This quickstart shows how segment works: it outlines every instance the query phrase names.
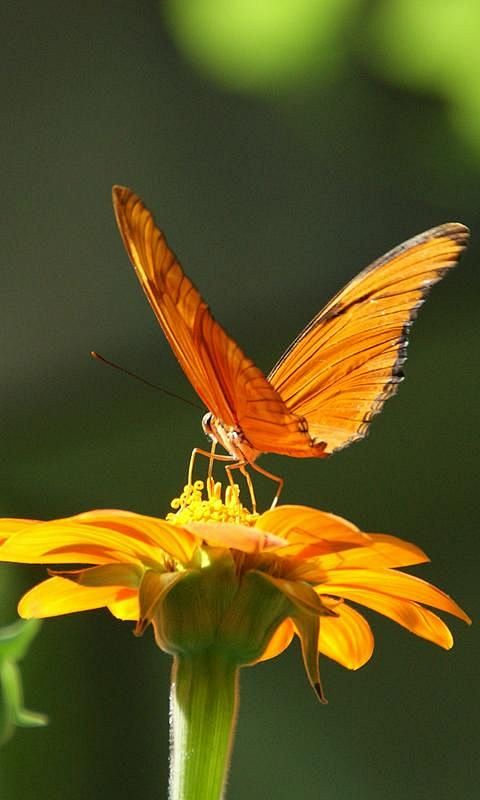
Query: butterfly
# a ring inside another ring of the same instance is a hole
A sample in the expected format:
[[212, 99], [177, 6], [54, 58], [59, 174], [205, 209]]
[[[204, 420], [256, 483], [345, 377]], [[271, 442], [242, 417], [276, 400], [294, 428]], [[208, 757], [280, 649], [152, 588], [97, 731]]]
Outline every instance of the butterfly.
[[217, 443], [224, 447], [229, 456], [214, 456], [241, 468], [243, 474], [247, 465], [278, 482], [277, 500], [284, 481], [255, 464], [260, 453], [269, 452], [300, 458], [325, 457], [366, 435], [373, 417], [396, 391], [402, 378], [409, 328], [428, 291], [456, 263], [468, 241], [469, 230], [461, 223], [446, 223], [415, 236], [372, 263], [348, 283], [305, 327], [266, 377], [215, 320], [203, 298], [187, 276], [147, 208], [132, 190], [114, 185], [112, 194], [116, 219], [126, 249], [144, 291], [183, 371], [207, 408], [202, 424], [206, 434], [212, 439], [212, 456]]

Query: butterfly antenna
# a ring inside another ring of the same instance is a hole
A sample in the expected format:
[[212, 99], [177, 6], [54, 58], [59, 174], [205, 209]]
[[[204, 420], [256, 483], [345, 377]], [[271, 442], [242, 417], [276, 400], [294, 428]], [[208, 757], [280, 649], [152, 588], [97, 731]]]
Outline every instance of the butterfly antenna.
[[95, 351], [91, 351], [90, 354], [92, 358], [113, 368], [118, 370], [123, 373], [150, 387], [155, 389], [171, 397], [182, 401], [197, 409], [203, 410], [203, 408], [196, 403], [147, 380], [133, 372], [111, 361]]

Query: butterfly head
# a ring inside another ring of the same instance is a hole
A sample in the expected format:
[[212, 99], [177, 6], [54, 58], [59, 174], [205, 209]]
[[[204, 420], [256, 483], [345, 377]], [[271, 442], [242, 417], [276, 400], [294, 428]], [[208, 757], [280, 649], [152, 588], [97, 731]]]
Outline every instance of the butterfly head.
[[236, 452], [235, 444], [232, 440], [232, 433], [234, 429], [229, 428], [223, 424], [221, 420], [216, 417], [212, 412], [207, 412], [202, 419], [202, 428], [207, 437], [216, 444], [220, 444], [234, 459], [241, 459], [241, 455]]
[[202, 428], [205, 434], [211, 439], [216, 440], [213, 423], [213, 415], [211, 412], [207, 412], [202, 419]]

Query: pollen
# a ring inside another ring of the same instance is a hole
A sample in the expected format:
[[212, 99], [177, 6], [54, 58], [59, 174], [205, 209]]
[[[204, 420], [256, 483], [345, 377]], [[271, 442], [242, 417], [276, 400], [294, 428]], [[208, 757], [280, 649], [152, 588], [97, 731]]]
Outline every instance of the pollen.
[[227, 522], [253, 526], [258, 518], [258, 514], [251, 512], [243, 506], [240, 500], [240, 490], [238, 484], [232, 484], [226, 487], [222, 497], [223, 488], [221, 482], [215, 482], [210, 476], [205, 483], [199, 480], [185, 486], [181, 495], [173, 499], [171, 503], [174, 512], [169, 512], [166, 517], [167, 522], [182, 526], [192, 522]]

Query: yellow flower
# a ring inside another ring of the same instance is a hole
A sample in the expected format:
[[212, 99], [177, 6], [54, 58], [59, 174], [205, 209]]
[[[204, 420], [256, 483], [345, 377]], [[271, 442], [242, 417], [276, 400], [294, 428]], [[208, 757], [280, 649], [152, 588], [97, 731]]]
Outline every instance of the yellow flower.
[[355, 525], [335, 515], [303, 506], [283, 505], [259, 515], [249, 513], [240, 503], [237, 487], [228, 487], [223, 498], [220, 485], [209, 481], [205, 498], [201, 481], [185, 488], [183, 495], [171, 504], [177, 510], [162, 519], [119, 510], [97, 510], [47, 522], [0, 519], [0, 561], [87, 566], [78, 569], [49, 572], [51, 576], [27, 592], [19, 602], [19, 616], [40, 618], [105, 607], [117, 618], [136, 621], [136, 633], [141, 633], [151, 622], [158, 645], [171, 654], [217, 646], [227, 648], [238, 665], [272, 658], [287, 648], [295, 634], [299, 635], [308, 678], [322, 699], [318, 669], [318, 651], [351, 669], [357, 669], [370, 659], [375, 641], [368, 622], [348, 601], [365, 606], [399, 623], [408, 630], [447, 649], [454, 643], [448, 626], [425, 605], [448, 612], [469, 623], [468, 615], [447, 595], [422, 579], [397, 570], [429, 560], [417, 546], [386, 534], [361, 532]]

